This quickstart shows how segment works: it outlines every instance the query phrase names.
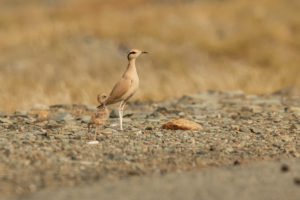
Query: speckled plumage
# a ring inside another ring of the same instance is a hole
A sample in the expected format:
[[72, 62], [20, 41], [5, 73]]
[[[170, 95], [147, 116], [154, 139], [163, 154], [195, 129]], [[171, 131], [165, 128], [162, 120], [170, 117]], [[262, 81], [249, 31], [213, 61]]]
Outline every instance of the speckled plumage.
[[96, 141], [97, 129], [97, 128], [104, 125], [109, 117], [109, 112], [105, 104], [102, 103], [106, 100], [107, 97], [106, 94], [103, 93], [98, 95], [97, 99], [100, 104], [102, 104], [102, 106], [96, 111], [92, 114], [91, 119], [88, 125], [88, 131], [90, 134], [90, 128], [91, 126], [95, 127], [94, 141], [95, 139]]

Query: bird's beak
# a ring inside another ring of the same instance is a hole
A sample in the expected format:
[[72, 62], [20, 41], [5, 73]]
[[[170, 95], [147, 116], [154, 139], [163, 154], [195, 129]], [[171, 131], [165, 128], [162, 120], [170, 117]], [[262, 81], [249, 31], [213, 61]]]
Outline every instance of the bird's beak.
[[143, 54], [148, 54], [148, 52], [146, 51], [142, 51]]

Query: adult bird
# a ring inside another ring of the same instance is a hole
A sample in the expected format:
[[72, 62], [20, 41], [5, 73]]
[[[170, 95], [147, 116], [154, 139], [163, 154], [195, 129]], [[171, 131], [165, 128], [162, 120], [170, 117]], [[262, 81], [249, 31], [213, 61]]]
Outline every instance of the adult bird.
[[141, 55], [149, 52], [139, 50], [137, 49], [131, 49], [127, 55], [128, 63], [127, 67], [125, 71], [120, 80], [116, 83], [111, 92], [108, 98], [101, 104], [97, 107], [100, 108], [106, 105], [114, 104], [120, 102], [119, 110], [120, 130], [123, 130], [123, 111], [127, 101], [132, 97], [137, 90], [139, 86], [139, 78], [137, 72], [135, 63], [137, 58]]

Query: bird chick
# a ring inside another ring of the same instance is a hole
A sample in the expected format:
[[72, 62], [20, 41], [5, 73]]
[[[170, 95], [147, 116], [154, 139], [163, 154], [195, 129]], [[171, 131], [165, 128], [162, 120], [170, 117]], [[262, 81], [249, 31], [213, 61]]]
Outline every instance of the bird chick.
[[95, 129], [94, 137], [94, 141], [96, 141], [97, 129], [98, 127], [98, 129], [105, 124], [107, 120], [109, 117], [109, 112], [105, 104], [105, 100], [107, 99], [107, 95], [104, 93], [100, 93], [102, 94], [98, 94], [97, 98], [97, 102], [98, 100], [99, 104], [104, 105], [96, 111], [95, 112], [91, 117], [91, 119], [89, 123], [88, 124], [88, 131], [90, 134], [90, 129], [92, 125]]

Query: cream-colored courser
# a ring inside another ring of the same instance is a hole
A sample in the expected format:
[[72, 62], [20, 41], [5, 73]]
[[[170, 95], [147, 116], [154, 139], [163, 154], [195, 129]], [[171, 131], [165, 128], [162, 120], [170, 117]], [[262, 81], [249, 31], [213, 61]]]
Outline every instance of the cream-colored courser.
[[135, 63], [136, 59], [137, 58], [142, 54], [148, 53], [149, 52], [139, 50], [137, 49], [131, 49], [129, 52], [127, 57], [129, 62], [127, 68], [122, 77], [112, 90], [109, 96], [103, 103], [98, 106], [98, 108], [100, 108], [106, 105], [114, 104], [120, 102], [119, 111], [120, 126], [120, 130], [123, 130], [123, 111], [126, 103], [134, 94], [137, 90], [139, 86], [139, 78], [137, 72]]

